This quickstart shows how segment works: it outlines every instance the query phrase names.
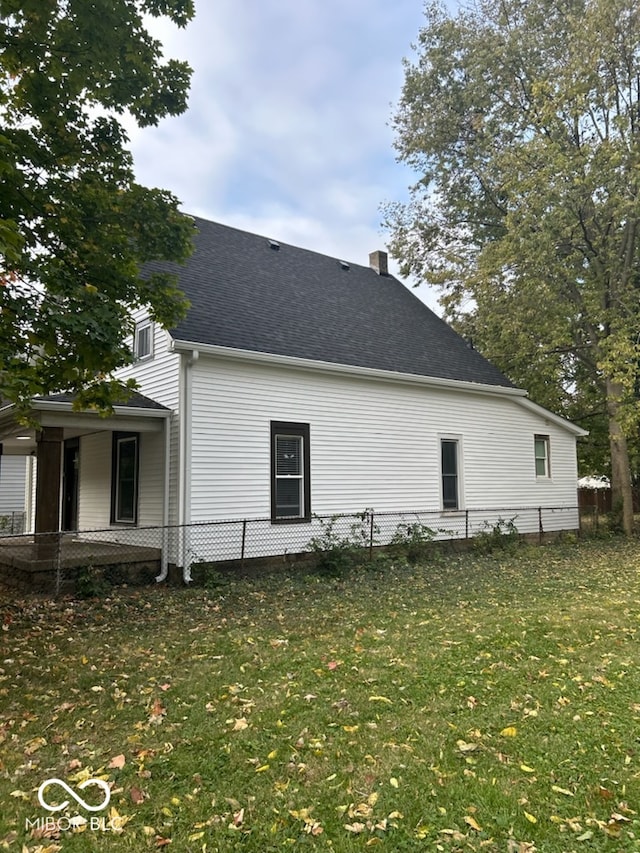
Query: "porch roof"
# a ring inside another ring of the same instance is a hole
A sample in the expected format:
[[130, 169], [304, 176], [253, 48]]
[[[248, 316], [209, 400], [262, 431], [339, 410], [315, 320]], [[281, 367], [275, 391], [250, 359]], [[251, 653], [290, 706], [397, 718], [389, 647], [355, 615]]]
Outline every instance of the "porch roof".
[[135, 391], [127, 401], [116, 405], [112, 415], [105, 416], [93, 411], [74, 410], [74, 397], [70, 394], [60, 394], [37, 398], [32, 401], [32, 418], [39, 426], [26, 426], [16, 421], [14, 404], [0, 405], [0, 441], [4, 455], [30, 455], [36, 450], [36, 432], [39, 427], [58, 427], [63, 429], [64, 439], [73, 438], [90, 432], [103, 431], [158, 432], [163, 429], [163, 423], [171, 414], [171, 410], [154, 400]]

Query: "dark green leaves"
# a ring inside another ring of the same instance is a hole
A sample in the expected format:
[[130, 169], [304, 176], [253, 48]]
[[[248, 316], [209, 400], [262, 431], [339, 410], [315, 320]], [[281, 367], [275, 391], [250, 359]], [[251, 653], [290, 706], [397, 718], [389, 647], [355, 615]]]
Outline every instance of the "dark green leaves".
[[130, 361], [131, 354], [125, 342], [130, 329], [130, 311], [147, 304], [153, 317], [167, 327], [183, 318], [187, 306], [171, 275], [140, 278], [141, 265], [150, 261], [184, 261], [191, 249], [192, 222], [178, 213], [176, 198], [166, 191], [146, 189], [135, 183], [126, 133], [117, 116], [128, 112], [142, 125], [156, 124], [163, 116], [179, 114], [185, 110], [190, 71], [186, 63], [163, 59], [162, 45], [145, 30], [143, 14], [166, 16], [182, 27], [194, 15], [191, 1], [145, 2], [141, 0], [0, 0], [0, 177], [0, 246], [3, 258], [0, 273], [0, 394], [27, 410], [31, 396], [63, 390], [77, 392], [103, 409], [127, 390], [109, 376]]

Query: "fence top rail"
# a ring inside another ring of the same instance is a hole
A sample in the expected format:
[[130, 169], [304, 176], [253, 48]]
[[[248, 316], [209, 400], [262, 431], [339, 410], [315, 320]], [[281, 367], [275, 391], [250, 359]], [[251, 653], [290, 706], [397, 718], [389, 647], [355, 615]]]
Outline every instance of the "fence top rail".
[[[400, 521], [413, 517], [436, 516], [443, 519], [454, 518], [483, 514], [489, 516], [500, 514], [511, 515], [526, 512], [532, 513], [545, 512], [578, 512], [581, 508], [577, 505], [562, 506], [493, 507], [487, 508], [464, 508], [459, 510], [425, 509], [409, 509], [390, 511], [377, 511], [370, 509], [359, 512], [343, 512], [313, 515], [308, 523], [345, 519], [362, 520], [389, 518], [396, 518]], [[63, 538], [72, 538], [80, 535], [85, 536], [89, 534], [120, 534], [124, 537], [128, 534], [135, 536], [140, 534], [160, 531], [166, 533], [188, 529], [209, 528], [213, 526], [235, 525], [272, 524], [271, 517], [219, 519], [180, 525], [156, 525], [124, 527], [90, 528], [68, 531], [63, 531], [40, 533], [14, 533], [11, 538], [15, 539], [59, 536]]]

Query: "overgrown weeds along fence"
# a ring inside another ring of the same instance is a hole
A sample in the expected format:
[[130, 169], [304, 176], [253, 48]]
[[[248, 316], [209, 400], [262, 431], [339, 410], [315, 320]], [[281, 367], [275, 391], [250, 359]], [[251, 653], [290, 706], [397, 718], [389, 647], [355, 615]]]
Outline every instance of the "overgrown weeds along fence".
[[414, 510], [379, 512], [369, 509], [356, 513], [315, 516], [308, 522], [287, 524], [275, 523], [269, 518], [218, 520], [181, 526], [157, 527], [113, 528], [41, 535], [25, 534], [0, 537], [0, 577], [28, 582], [37, 577], [59, 592], [86, 570], [108, 571], [115, 580], [131, 579], [142, 582], [165, 576], [170, 564], [185, 570], [188, 578], [191, 565], [237, 562], [241, 566], [252, 559], [281, 557], [293, 559], [297, 555], [320, 550], [328, 529], [336, 541], [350, 541], [372, 555], [374, 548], [391, 544], [403, 537], [419, 536], [437, 542], [466, 540], [503, 526], [542, 541], [545, 534], [566, 530], [579, 530], [580, 514], [577, 506], [470, 509], [445, 513], [439, 510]]

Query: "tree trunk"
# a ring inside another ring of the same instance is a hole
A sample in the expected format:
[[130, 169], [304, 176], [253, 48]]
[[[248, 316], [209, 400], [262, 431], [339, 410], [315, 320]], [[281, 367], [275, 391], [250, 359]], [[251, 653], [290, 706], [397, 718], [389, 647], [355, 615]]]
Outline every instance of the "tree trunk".
[[634, 530], [633, 499], [630, 465], [627, 441], [618, 419], [620, 392], [618, 385], [611, 380], [607, 380], [607, 408], [609, 420], [609, 428], [611, 463], [612, 508], [614, 512], [620, 510], [623, 530], [626, 535], [631, 536]]

